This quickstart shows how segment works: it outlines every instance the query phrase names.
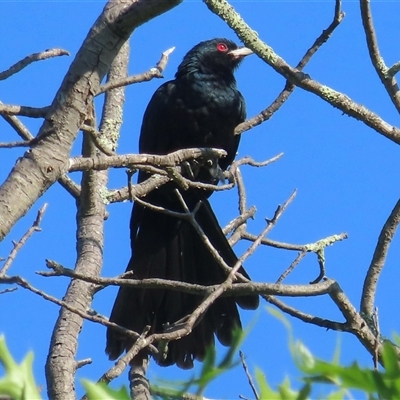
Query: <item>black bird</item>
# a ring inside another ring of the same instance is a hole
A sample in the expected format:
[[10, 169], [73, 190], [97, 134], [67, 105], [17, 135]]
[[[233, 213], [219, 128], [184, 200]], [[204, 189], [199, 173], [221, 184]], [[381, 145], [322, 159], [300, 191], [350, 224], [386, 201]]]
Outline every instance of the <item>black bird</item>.
[[[243, 58], [252, 52], [244, 47], [240, 48], [230, 40], [220, 38], [201, 42], [187, 53], [179, 67], [174, 80], [164, 83], [154, 94], [145, 112], [140, 135], [139, 147], [140, 153], [165, 154], [179, 149], [197, 147], [211, 147], [224, 149], [228, 155], [217, 162], [211, 160], [203, 166], [196, 164], [186, 172], [198, 181], [206, 183], [218, 183], [221, 170], [226, 170], [234, 159], [239, 143], [239, 136], [233, 134], [235, 127], [245, 119], [245, 103], [242, 95], [237, 89], [233, 72]], [[134, 203], [130, 224], [132, 256], [127, 268], [136, 279], [161, 278], [205, 285], [219, 284], [226, 279], [226, 274], [188, 221], [155, 211]], [[141, 333], [146, 325], [151, 325], [151, 332], [162, 333], [166, 327], [191, 314], [202, 300], [202, 296], [161, 289], [140, 289], [120, 287], [109, 321]], [[236, 304], [245, 309], [257, 309], [259, 301], [258, 296], [247, 296], [218, 298], [188, 336], [169, 343], [166, 358], [156, 360], [162, 366], [176, 364], [183, 369], [192, 368], [194, 359], [203, 360], [208, 347], [214, 345], [214, 333], [222, 344], [230, 345], [232, 341], [232, 330], [242, 327]], [[196, 219], [209, 239], [228, 265], [233, 266], [237, 258], [225, 237], [207, 199], [211, 193], [197, 189], [179, 190], [191, 211], [201, 200], [201, 205], [196, 214]], [[171, 182], [145, 196], [147, 202], [180, 212], [184, 211], [176, 193], [177, 184]], [[106, 352], [112, 361], [133, 343], [113, 329], [108, 328]], [[138, 182], [144, 181], [150, 175], [140, 172]], [[144, 350], [133, 362], [148, 356]], [[239, 272], [248, 277], [242, 267]]]

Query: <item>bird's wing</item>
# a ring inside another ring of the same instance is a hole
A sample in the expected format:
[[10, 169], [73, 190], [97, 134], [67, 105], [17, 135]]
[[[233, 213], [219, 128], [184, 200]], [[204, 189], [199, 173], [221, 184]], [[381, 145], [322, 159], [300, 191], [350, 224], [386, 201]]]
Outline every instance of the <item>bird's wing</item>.
[[153, 95], [144, 114], [139, 143], [139, 149], [140, 153], [160, 154], [165, 154], [176, 149], [172, 149], [174, 136], [173, 127], [176, 123], [173, 119], [174, 111], [176, 107], [176, 86], [175, 81], [168, 81], [159, 87]]

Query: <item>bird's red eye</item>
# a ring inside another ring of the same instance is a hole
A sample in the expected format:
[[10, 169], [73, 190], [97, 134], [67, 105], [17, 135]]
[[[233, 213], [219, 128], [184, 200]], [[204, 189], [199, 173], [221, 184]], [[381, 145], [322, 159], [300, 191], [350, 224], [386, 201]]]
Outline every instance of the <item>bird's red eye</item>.
[[228, 49], [227, 45], [223, 43], [219, 43], [218, 45], [217, 43], [217, 47], [216, 45], [218, 51], [222, 52], [226, 52]]

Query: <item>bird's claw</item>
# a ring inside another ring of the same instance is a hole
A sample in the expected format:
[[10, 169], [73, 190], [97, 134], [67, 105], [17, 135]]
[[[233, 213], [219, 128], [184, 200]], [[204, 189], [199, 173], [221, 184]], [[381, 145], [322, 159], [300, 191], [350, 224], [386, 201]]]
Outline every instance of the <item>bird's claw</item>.
[[194, 160], [191, 162], [186, 161], [182, 163], [183, 170], [183, 174], [184, 176], [187, 175], [191, 180], [195, 180], [198, 174], [199, 169], [199, 165], [196, 160]]
[[208, 159], [206, 163], [209, 172], [214, 181], [216, 181], [216, 184], [220, 183], [219, 182], [223, 183], [225, 182], [225, 178], [224, 173], [220, 166], [219, 167], [218, 160], [216, 159]]

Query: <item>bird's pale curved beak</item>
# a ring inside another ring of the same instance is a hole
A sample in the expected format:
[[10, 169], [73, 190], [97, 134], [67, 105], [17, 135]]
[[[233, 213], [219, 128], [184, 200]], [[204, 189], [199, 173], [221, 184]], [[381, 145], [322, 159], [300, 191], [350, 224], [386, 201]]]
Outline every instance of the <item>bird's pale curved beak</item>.
[[230, 51], [228, 54], [232, 55], [234, 59], [241, 59], [251, 54], [253, 54], [253, 51], [248, 48], [244, 47], [240, 47], [240, 48]]

